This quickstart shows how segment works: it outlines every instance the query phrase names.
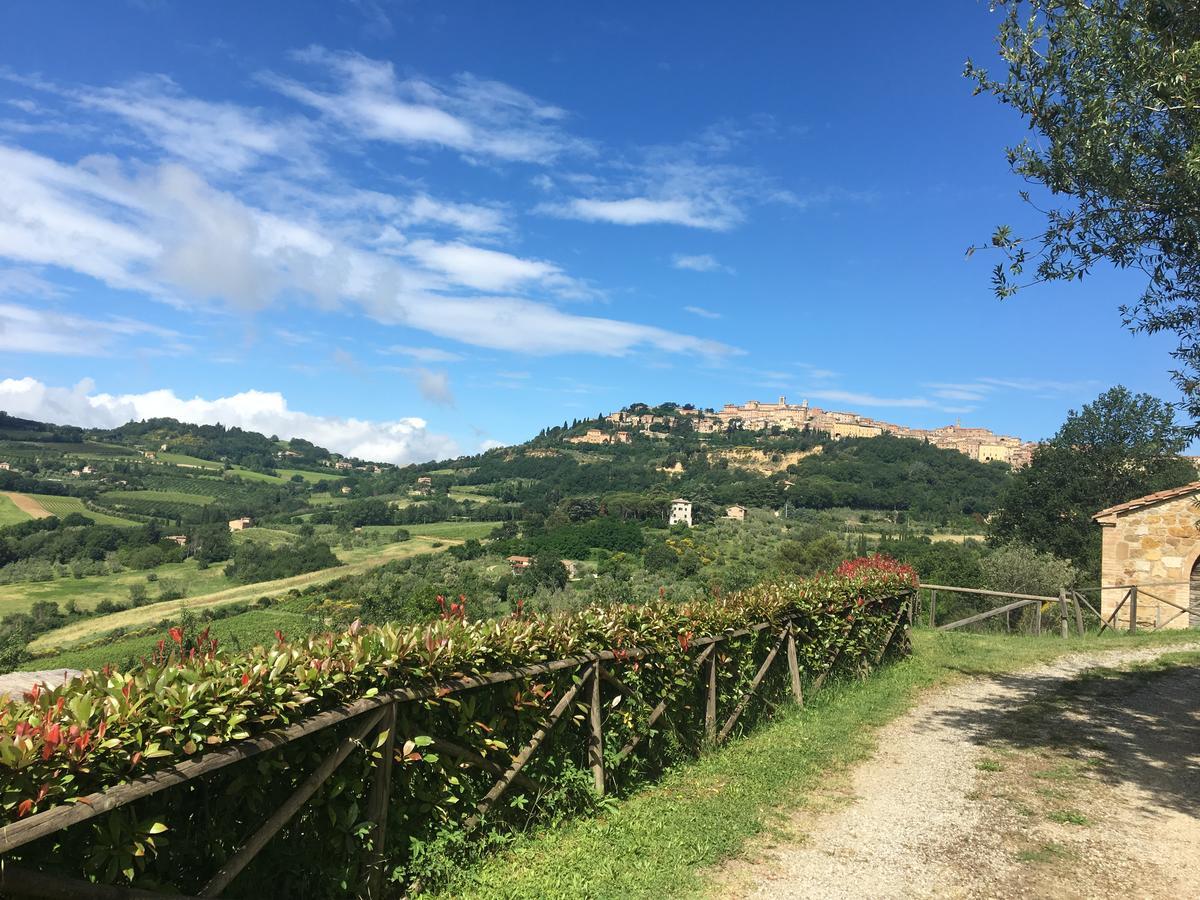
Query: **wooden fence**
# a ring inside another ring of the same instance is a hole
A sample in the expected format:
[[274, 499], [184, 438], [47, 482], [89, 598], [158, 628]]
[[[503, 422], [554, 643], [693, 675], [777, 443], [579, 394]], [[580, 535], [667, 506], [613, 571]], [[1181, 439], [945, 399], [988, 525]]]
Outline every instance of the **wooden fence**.
[[[177, 785], [181, 785], [337, 725], [348, 723], [348, 731], [336, 746], [208, 880], [195, 897], [219, 897], [356, 749], [380, 747], [382, 763], [376, 766], [367, 789], [367, 812], [374, 857], [368, 861], [369, 878], [359, 888], [358, 897], [384, 897], [384, 861], [379, 855], [387, 833], [398, 706], [567, 670], [579, 673], [551, 707], [525, 745], [504, 766], [450, 740], [434, 736], [431, 747], [468, 765], [495, 775], [497, 779], [462, 825], [469, 834], [514, 784], [536, 793], [540, 787], [521, 772], [559, 721], [582, 694], [587, 710], [588, 757], [596, 793], [602, 796], [611, 777], [603, 753], [604, 688], [626, 697], [638, 694], [618, 677], [619, 666], [648, 658], [648, 651], [631, 649], [566, 658], [507, 671], [463, 677], [421, 687], [378, 694], [323, 711], [290, 726], [241, 741], [23, 819], [0, 829], [0, 896], [54, 898], [164, 898], [172, 895], [97, 883], [5, 864], [4, 854]], [[688, 648], [698, 650], [688, 669], [695, 674], [702, 670], [705, 688], [704, 727], [709, 745], [726, 741], [781, 653], [787, 664], [792, 702], [803, 706], [804, 696], [800, 667], [797, 660], [796, 619], [787, 619], [691, 640]], [[718, 685], [721, 674], [716, 651], [721, 643], [770, 630], [773, 643], [749, 684], [723, 720], [718, 716]], [[898, 629], [912, 625], [914, 592], [882, 601], [897, 605], [884, 640], [867, 664], [877, 667], [893, 643]], [[618, 767], [648, 735], [676, 695], [667, 694], [653, 708], [643, 726], [610, 761]], [[841, 642], [807, 688], [814, 693], [839, 664]]]
[[[1050, 606], [1053, 616], [1057, 618], [1057, 627], [1052, 629], [1065, 638], [1073, 631], [1082, 637], [1086, 632], [1088, 619], [1094, 619], [1101, 635], [1107, 630], [1117, 630], [1120, 612], [1126, 610], [1127, 630], [1132, 634], [1139, 630], [1138, 613], [1139, 599], [1152, 598], [1155, 606], [1155, 621], [1149, 627], [1152, 632], [1166, 627], [1187, 613], [1193, 621], [1200, 616], [1200, 603], [1179, 604], [1147, 589], [1182, 586], [1189, 582], [1163, 582], [1149, 584], [1060, 589], [1057, 596], [1035, 595], [933, 584], [920, 584], [919, 590], [929, 591], [928, 625], [944, 632], [1001, 616], [1006, 616], [1006, 629], [1011, 632], [1011, 613], [1032, 607], [1031, 631], [1035, 636], [1043, 633], [1046, 606]], [[937, 624], [938, 592], [1006, 599], [1012, 602], [944, 624]], [[1122, 597], [1107, 617], [1102, 614], [1101, 596], [1103, 591], [1123, 591]], [[1163, 606], [1171, 607], [1175, 612], [1165, 619], [1161, 614]], [[1094, 607], [1087, 594], [1098, 593]]]

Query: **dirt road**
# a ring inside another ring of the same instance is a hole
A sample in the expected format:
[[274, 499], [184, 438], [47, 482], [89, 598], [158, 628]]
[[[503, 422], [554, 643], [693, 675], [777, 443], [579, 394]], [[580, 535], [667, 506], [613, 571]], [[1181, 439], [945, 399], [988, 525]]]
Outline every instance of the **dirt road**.
[[[789, 838], [750, 860], [732, 863], [716, 876], [716, 895], [763, 898], [1035, 898], [1179, 898], [1200, 896], [1200, 869], [1194, 851], [1200, 844], [1200, 667], [1123, 671], [1128, 666], [1151, 661], [1165, 649], [1076, 655], [1035, 670], [960, 684], [935, 695], [881, 732], [876, 756], [822, 796], [817, 809], [807, 807], [793, 815]], [[1086, 671], [1098, 667], [1120, 667], [1122, 671]]]

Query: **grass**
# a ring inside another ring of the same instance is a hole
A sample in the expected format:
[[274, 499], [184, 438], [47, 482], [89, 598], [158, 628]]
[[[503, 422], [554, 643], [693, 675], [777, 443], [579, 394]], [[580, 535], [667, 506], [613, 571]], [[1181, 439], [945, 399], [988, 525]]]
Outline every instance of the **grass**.
[[92, 519], [97, 525], [130, 526], [141, 524], [134, 521], [88, 509], [79, 498], [31, 493], [27, 495], [36, 501], [50, 513], [61, 518], [73, 513], [78, 513]]
[[[223, 586], [219, 589], [206, 592], [187, 580], [190, 596], [179, 600], [165, 601], [75, 622], [41, 635], [29, 644], [29, 650], [36, 653], [70, 649], [70, 645], [91, 640], [119, 627], [139, 627], [178, 615], [185, 608], [194, 610], [256, 600], [264, 596], [274, 596], [349, 575], [358, 574], [395, 559], [432, 551], [434, 542], [415, 538], [405, 542], [376, 547], [334, 551], [344, 564], [340, 566], [272, 581], [232, 586], [220, 573], [224, 566], [219, 563], [204, 572], [217, 572]], [[38, 659], [31, 665], [36, 669], [48, 660]], [[63, 581], [77, 583], [85, 579]]]
[[219, 471], [223, 469], [223, 464], [216, 461], [203, 459], [179, 453], [154, 451], [155, 457], [154, 462]]
[[136, 491], [106, 491], [102, 496], [105, 503], [112, 501], [146, 501], [164, 503], [177, 503], [203, 506], [214, 502], [216, 498], [206, 494], [161, 490], [140, 490]]
[[21, 523], [28, 520], [30, 516], [16, 506], [10, 498], [0, 493], [0, 527]]
[[[399, 526], [409, 531], [412, 535], [416, 536], [465, 541], [471, 538], [483, 539], [501, 523], [492, 521], [480, 522], [441, 522], [428, 524]], [[385, 526], [393, 528], [396, 526]]]
[[[599, 817], [574, 820], [518, 839], [510, 848], [464, 869], [438, 896], [489, 898], [544, 897], [620, 898], [700, 895], [713, 892], [707, 870], [742, 852], [754, 836], [779, 828], [785, 812], [802, 805], [831, 776], [868, 757], [875, 750], [874, 731], [912, 706], [923, 691], [961, 679], [1030, 667], [1068, 652], [1137, 646], [1164, 646], [1196, 638], [1187, 632], [1061, 639], [940, 633], [919, 629], [914, 634], [914, 656], [887, 667], [865, 681], [836, 684], [816, 695], [803, 710], [785, 710], [774, 722], [743, 739], [672, 771], [662, 782], [615, 803]], [[1052, 859], [1062, 855], [1060, 846], [1040, 845], [1024, 852]]]
[[[311, 626], [309, 618], [303, 614], [271, 608], [267, 609], [253, 609], [241, 614], [209, 623], [210, 634], [227, 647], [247, 648], [272, 642], [276, 628], [288, 635], [303, 633]], [[121, 665], [127, 660], [149, 656], [154, 649], [161, 635], [128, 638], [93, 648], [62, 652], [51, 659], [40, 659], [29, 665], [36, 667], [51, 665], [55, 668], [96, 669], [110, 663]]]

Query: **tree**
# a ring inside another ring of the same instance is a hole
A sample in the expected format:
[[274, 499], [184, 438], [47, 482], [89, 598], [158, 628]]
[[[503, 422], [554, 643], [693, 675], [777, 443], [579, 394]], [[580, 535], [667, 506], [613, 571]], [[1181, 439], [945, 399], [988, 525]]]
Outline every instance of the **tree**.
[[1184, 429], [1176, 425], [1170, 404], [1145, 394], [1132, 395], [1126, 388], [1117, 385], [1078, 412], [1072, 410], [1055, 437], [1035, 450], [1031, 464], [1015, 475], [989, 528], [994, 543], [1022, 542], [1071, 561], [1094, 579], [1099, 574], [1100, 534], [1091, 517], [1101, 509], [1150, 493], [1188, 483], [1197, 476], [1191, 464], [1178, 456], [1188, 440]]
[[[1172, 355], [1183, 365], [1174, 375], [1193, 420], [1200, 419], [1200, 146], [1200, 0], [992, 0], [1005, 13], [997, 41], [1007, 73], [998, 79], [968, 60], [965, 75], [976, 82], [976, 93], [990, 93], [1019, 112], [1039, 138], [1007, 149], [1010, 167], [1028, 182], [1047, 188], [1055, 200], [1044, 213], [1046, 230], [1030, 238], [1016, 237], [1008, 226], [998, 227], [990, 242], [1007, 256], [1007, 265], [996, 265], [992, 278], [998, 295], [1005, 298], [1029, 283], [1082, 279], [1099, 261], [1143, 271], [1149, 282], [1139, 301], [1120, 307], [1125, 325], [1136, 332], [1174, 332], [1180, 343]], [[1036, 203], [1027, 192], [1021, 192], [1025, 202]]]

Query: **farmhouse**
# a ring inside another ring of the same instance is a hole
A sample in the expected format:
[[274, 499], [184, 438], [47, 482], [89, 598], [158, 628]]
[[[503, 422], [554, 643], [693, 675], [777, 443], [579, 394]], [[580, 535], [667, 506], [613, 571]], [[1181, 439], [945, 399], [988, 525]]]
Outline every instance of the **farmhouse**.
[[[1139, 625], [1177, 628], [1200, 626], [1200, 607], [1188, 614], [1180, 611], [1191, 603], [1200, 604], [1200, 532], [1196, 524], [1199, 515], [1195, 505], [1200, 489], [1200, 480], [1178, 488], [1158, 492], [1097, 512], [1093, 518], [1102, 527], [1101, 612], [1107, 618], [1121, 602], [1131, 585], [1139, 585], [1136, 619]], [[1116, 625], [1129, 625], [1129, 602], [1118, 613]]]
[[187, 543], [187, 536], [183, 534], [176, 534], [174, 535], [167, 535], [164, 539], [175, 543], [180, 546], [185, 546]]
[[227, 523], [230, 531], [239, 531], [253, 526], [253, 520], [249, 517], [240, 517], [231, 520]]
[[528, 568], [532, 562], [532, 558], [527, 556], [512, 555], [506, 558], [506, 561], [509, 562], [514, 574], [521, 572]]
[[685, 524], [689, 527], [692, 527], [692, 502], [685, 499], [679, 498], [672, 501], [669, 516], [668, 524], [673, 525], [681, 523]]
[[7, 471], [11, 471], [12, 467], [10, 463], [5, 461], [0, 461], [0, 470]]
[[727, 508], [726, 513], [726, 518], [740, 522], [745, 520], [747, 510], [744, 506], [736, 505]]

